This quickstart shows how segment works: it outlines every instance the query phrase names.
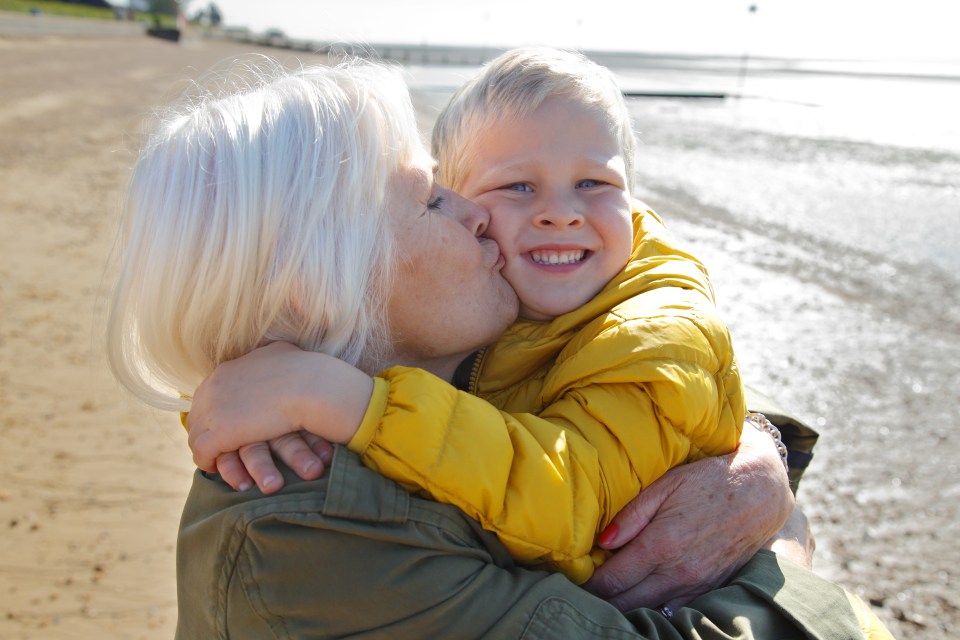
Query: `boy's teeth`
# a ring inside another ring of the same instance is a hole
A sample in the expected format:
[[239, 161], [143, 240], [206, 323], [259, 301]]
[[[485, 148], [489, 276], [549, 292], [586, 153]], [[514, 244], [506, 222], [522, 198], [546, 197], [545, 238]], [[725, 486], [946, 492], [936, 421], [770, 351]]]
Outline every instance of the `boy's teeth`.
[[584, 258], [586, 251], [582, 250], [554, 251], [556, 250], [537, 250], [529, 252], [533, 261], [539, 264], [547, 264], [551, 265], [562, 264], [570, 264], [579, 262]]

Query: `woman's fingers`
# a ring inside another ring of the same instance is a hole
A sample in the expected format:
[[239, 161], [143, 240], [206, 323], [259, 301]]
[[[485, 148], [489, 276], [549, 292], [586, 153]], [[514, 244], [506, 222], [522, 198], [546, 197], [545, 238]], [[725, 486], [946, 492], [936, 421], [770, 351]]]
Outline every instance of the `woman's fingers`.
[[598, 545], [609, 550], [616, 550], [632, 540], [644, 530], [656, 516], [663, 503], [673, 489], [673, 485], [667, 480], [661, 483], [654, 483], [628, 503], [614, 518], [612, 522], [602, 531], [597, 540]]
[[619, 595], [609, 599], [609, 602], [621, 610], [626, 611], [637, 607], [637, 603], [643, 603], [639, 606], [651, 608], [657, 608], [663, 604], [674, 612], [682, 606], [683, 602], [673, 597], [676, 592], [676, 586], [674, 582], [669, 576], [652, 573], [639, 583]]

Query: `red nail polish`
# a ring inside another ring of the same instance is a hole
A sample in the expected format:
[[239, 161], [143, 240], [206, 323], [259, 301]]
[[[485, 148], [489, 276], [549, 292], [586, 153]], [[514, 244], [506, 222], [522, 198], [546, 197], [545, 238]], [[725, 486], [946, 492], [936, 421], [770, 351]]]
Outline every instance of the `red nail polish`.
[[610, 523], [600, 534], [597, 539], [597, 543], [602, 546], [612, 543], [619, 531], [619, 526], [615, 523]]

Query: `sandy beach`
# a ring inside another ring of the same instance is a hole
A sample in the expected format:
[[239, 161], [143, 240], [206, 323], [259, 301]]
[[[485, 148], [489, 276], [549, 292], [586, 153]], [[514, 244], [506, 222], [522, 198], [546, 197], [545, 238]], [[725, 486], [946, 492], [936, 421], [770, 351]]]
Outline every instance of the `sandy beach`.
[[[119, 390], [102, 357], [102, 311], [112, 274], [105, 266], [115, 235], [122, 189], [136, 148], [138, 122], [169, 94], [171, 84], [251, 47], [218, 41], [190, 40], [177, 45], [145, 37], [0, 36], [0, 370], [0, 464], [4, 479], [0, 492], [0, 638], [171, 639], [176, 621], [174, 546], [180, 510], [193, 468], [178, 417], [148, 410]], [[821, 415], [822, 444], [800, 494], [821, 545], [816, 568], [869, 600], [899, 638], [938, 639], [960, 635], [958, 506], [960, 490], [951, 434], [958, 417], [956, 386], [960, 354], [956, 319], [914, 326], [909, 309], [898, 314], [795, 268], [787, 250], [754, 230], [739, 228], [718, 219], [706, 224], [683, 195], [665, 187], [645, 194], [658, 210], [675, 209], [674, 231], [695, 243], [710, 268], [736, 337], [742, 365], [749, 377], [815, 422]], [[422, 120], [429, 123], [437, 96], [418, 96]], [[281, 60], [324, 60], [318, 55], [269, 50]]]
[[238, 47], [216, 43], [173, 44], [145, 37], [76, 38], [54, 37], [0, 38], [0, 95], [0, 220], [0, 423], [4, 432], [0, 460], [4, 481], [0, 494], [0, 638], [172, 638], [176, 617], [174, 547], [180, 511], [193, 467], [176, 416], [148, 410], [118, 389], [102, 357], [102, 308], [112, 275], [104, 270], [115, 238], [121, 195], [136, 146], [138, 121], [166, 96], [171, 84], [238, 52]]

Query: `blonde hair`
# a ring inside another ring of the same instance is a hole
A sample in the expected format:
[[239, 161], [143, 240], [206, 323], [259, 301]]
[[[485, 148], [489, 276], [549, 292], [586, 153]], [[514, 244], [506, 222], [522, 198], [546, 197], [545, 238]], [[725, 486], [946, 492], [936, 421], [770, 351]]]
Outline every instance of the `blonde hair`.
[[397, 74], [377, 64], [352, 61], [333, 67], [315, 67], [286, 71], [269, 59], [228, 86], [170, 108], [149, 137], [133, 169], [124, 210], [119, 277], [112, 300], [107, 331], [108, 359], [118, 380], [141, 399], [160, 408], [184, 410], [181, 394], [189, 394], [217, 365], [273, 340], [287, 340], [305, 349], [328, 353], [355, 365], [370, 367], [388, 351], [385, 300], [393, 251], [392, 234], [385, 216], [388, 179], [423, 151], [407, 89]]
[[621, 89], [612, 72], [578, 53], [548, 48], [519, 48], [504, 53], [486, 65], [481, 72], [458, 89], [438, 117], [433, 130], [431, 148], [433, 156], [439, 164], [438, 182], [456, 191], [461, 189], [463, 178], [475, 152], [472, 142], [479, 133], [499, 121], [524, 117], [535, 110], [550, 96], [563, 96], [601, 112], [618, 143], [625, 162], [629, 190], [633, 192], [634, 168], [637, 142], [632, 123]]

